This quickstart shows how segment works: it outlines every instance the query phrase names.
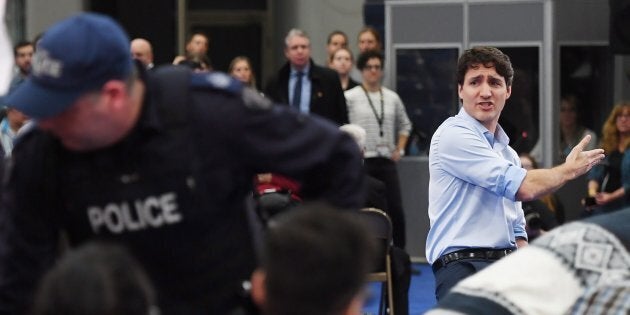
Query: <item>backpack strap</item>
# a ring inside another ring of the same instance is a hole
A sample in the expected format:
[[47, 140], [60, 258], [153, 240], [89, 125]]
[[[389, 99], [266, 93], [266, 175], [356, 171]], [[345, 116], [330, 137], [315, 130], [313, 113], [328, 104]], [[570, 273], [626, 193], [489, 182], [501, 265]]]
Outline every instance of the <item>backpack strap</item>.
[[156, 107], [161, 120], [168, 126], [173, 126], [186, 124], [188, 119], [188, 110], [192, 71], [188, 67], [178, 66], [164, 66], [156, 69], [149, 75], [148, 84], [150, 86], [151, 100]]

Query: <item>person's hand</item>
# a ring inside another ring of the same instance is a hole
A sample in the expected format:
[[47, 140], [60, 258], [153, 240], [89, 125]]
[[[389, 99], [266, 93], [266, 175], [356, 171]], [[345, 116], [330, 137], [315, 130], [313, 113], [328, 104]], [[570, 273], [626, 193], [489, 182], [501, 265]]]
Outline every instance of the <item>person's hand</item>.
[[567, 157], [564, 165], [568, 174], [570, 179], [573, 179], [582, 175], [589, 171], [592, 167], [601, 161], [605, 157], [603, 149], [595, 149], [588, 151], [584, 151], [584, 149], [591, 139], [591, 135], [586, 135], [571, 151]]
[[522, 238], [517, 238], [516, 241], [517, 248], [522, 248], [528, 246], [528, 241]]
[[401, 156], [399, 150], [394, 150], [391, 155], [391, 159], [396, 162], [398, 162], [401, 158]]
[[615, 199], [612, 193], [600, 192], [595, 197], [595, 198], [597, 205], [605, 205], [609, 203]]
[[257, 177], [259, 183], [267, 183], [271, 182], [272, 178], [272, 174], [270, 173], [260, 173], [262, 174], [258, 174]]

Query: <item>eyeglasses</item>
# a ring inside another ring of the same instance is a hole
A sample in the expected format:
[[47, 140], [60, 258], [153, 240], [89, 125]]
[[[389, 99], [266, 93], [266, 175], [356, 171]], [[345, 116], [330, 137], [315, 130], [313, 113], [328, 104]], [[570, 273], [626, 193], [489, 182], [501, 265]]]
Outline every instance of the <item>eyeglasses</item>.
[[382, 66], [380, 65], [365, 65], [363, 69], [364, 70], [381, 70], [382, 68]]
[[623, 113], [618, 115], [617, 115], [616, 119], [624, 118], [625, 119], [630, 119], [630, 113]]

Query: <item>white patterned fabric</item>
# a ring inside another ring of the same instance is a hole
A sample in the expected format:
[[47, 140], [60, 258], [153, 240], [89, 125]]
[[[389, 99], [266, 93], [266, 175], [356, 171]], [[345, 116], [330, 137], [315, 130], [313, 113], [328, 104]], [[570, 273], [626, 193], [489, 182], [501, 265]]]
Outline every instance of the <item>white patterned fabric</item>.
[[630, 254], [627, 247], [630, 231], [627, 227], [630, 217], [630, 210], [625, 210], [612, 216], [607, 224], [618, 227], [612, 231], [599, 224], [591, 222], [575, 222], [557, 228], [537, 239], [533, 244], [510, 255], [478, 273], [462, 281], [441, 301], [437, 308], [426, 313], [431, 315], [460, 313], [465, 314], [530, 314], [534, 315], [557, 314], [614, 314], [625, 315], [630, 314]]

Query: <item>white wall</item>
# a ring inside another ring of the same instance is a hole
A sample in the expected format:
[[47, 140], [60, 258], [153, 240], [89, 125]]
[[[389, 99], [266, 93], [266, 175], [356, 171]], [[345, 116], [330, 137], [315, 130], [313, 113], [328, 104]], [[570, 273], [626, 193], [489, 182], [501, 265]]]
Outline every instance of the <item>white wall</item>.
[[273, 36], [275, 62], [278, 67], [285, 62], [283, 51], [285, 34], [292, 28], [299, 28], [307, 32], [311, 38], [312, 56], [316, 63], [320, 65], [325, 65], [326, 59], [325, 47], [328, 34], [334, 30], [341, 30], [349, 36], [349, 46], [355, 54], [358, 52], [356, 40], [357, 34], [363, 25], [363, 0], [270, 0], [275, 16]]
[[34, 0], [26, 0], [26, 34], [28, 39], [32, 39], [39, 34], [55, 23], [63, 19], [83, 10], [83, 0], [56, 0], [52, 1]]

